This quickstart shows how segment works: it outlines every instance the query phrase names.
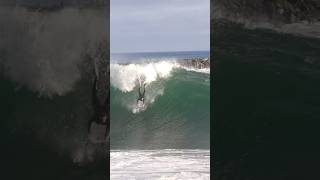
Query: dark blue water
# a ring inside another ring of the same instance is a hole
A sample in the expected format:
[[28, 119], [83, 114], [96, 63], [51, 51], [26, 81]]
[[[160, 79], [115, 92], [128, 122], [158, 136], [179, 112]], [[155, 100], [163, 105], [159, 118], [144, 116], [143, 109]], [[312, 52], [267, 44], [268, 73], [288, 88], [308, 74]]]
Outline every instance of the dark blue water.
[[173, 52], [144, 52], [124, 53], [112, 53], [111, 56], [111, 62], [114, 63], [121, 63], [140, 62], [150, 61], [167, 60], [175, 60], [197, 58], [208, 58], [210, 54], [209, 51], [177, 51]]

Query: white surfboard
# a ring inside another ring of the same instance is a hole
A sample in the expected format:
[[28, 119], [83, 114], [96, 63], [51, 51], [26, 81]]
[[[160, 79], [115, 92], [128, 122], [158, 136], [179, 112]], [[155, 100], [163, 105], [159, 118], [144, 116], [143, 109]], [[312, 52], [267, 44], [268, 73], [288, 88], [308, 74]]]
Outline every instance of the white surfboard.
[[144, 102], [139, 100], [138, 99], [137, 107], [139, 108], [143, 108], [144, 106]]
[[138, 113], [144, 111], [146, 108], [145, 103], [144, 105], [143, 101], [138, 100], [138, 101], [136, 105], [133, 110], [133, 113]]

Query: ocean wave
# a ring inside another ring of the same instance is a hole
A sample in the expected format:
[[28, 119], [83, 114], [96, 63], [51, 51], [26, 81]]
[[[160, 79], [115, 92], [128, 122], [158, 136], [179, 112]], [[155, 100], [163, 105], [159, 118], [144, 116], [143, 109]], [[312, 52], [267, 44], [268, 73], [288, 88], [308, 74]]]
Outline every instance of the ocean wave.
[[159, 61], [145, 63], [131, 64], [110, 64], [110, 71], [111, 85], [116, 88], [124, 92], [129, 92], [133, 91], [135, 87], [140, 86], [142, 81], [148, 85], [149, 84], [160, 79], [164, 79], [169, 78], [174, 69], [183, 69], [188, 71], [192, 71], [201, 73], [205, 73], [210, 74], [210, 64], [204, 67], [200, 67], [201, 61], [208, 61], [208, 59], [201, 59], [194, 61], [199, 63], [189, 63], [192, 61], [186, 60], [173, 60], [167, 61], [163, 60]]
[[[171, 78], [175, 78], [176, 72], [180, 70], [189, 72], [189, 71], [197, 73], [203, 73], [207, 74], [211, 72], [209, 67], [203, 68], [205, 67], [196, 66], [197, 63], [187, 63], [187, 61], [180, 61], [176, 60], [174, 61], [161, 61], [144, 63], [134, 64], [110, 64], [110, 72], [111, 86], [116, 89], [120, 91], [127, 98], [119, 97], [121, 104], [133, 113], [136, 114], [145, 111], [149, 106], [155, 102], [158, 97], [163, 95], [166, 87], [165, 82]], [[144, 83], [146, 83], [145, 87], [147, 91], [143, 107], [137, 106], [137, 100], [138, 88], [143, 86]]]
[[150, 83], [155, 81], [159, 78], [165, 78], [169, 76], [174, 67], [174, 65], [175, 64], [164, 61], [160, 62], [144, 64], [130, 64], [126, 65], [116, 64], [111, 64], [110, 69], [110, 71], [111, 85], [115, 87], [124, 92], [129, 92], [133, 90], [139, 83], [143, 81], [145, 83], [150, 84]]
[[209, 147], [208, 140], [209, 136], [210, 106], [210, 75], [206, 73], [201, 73], [192, 71], [188, 71], [182, 68], [172, 68], [169, 75], [151, 82], [146, 88], [145, 97], [145, 108], [142, 110], [137, 110], [138, 87], [135, 87], [132, 91], [124, 92], [112, 86], [110, 90], [111, 96], [110, 102], [111, 122], [112, 126], [111, 131], [111, 148], [142, 148], [146, 149], [161, 148], [205, 148]]

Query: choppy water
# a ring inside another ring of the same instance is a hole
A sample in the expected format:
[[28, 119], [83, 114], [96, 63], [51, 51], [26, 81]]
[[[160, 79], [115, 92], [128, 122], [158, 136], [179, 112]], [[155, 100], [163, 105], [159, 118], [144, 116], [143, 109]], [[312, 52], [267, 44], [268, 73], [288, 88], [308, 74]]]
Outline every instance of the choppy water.
[[165, 149], [163, 150], [115, 150], [111, 151], [111, 165], [110, 174], [111, 180], [128, 180], [132, 179], [137, 180], [184, 180], [210, 180], [210, 150], [201, 150], [193, 149], [195, 150], [169, 149]]

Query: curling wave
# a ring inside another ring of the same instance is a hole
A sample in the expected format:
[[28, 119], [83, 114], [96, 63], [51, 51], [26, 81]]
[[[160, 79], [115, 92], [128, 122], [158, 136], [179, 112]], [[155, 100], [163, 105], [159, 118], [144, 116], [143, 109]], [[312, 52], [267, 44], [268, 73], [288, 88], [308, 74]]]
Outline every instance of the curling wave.
[[[204, 65], [203, 61], [204, 62], [209, 61], [206, 59], [199, 59], [195, 60], [173, 61], [162, 61], [145, 63], [135, 64], [111, 64], [110, 69], [111, 86], [116, 89], [124, 93], [134, 94], [142, 84], [142, 83], [146, 83], [146, 87], [148, 91], [145, 104], [147, 108], [148, 104], [152, 104], [158, 96], [163, 95], [164, 88], [165, 88], [163, 83], [172, 76], [172, 74], [180, 70], [192, 71], [195, 72], [209, 74], [210, 70], [209, 65]], [[122, 103], [130, 110], [134, 113], [140, 112], [136, 105], [136, 97], [132, 96], [130, 100], [127, 99]]]
[[[111, 149], [134, 148], [144, 149], [163, 148], [209, 148], [210, 107], [209, 103], [210, 97], [210, 82], [209, 67], [200, 68], [191, 64], [188, 68], [186, 61], [160, 61], [138, 64], [111, 64], [111, 110]], [[145, 104], [146, 108], [141, 111], [137, 110], [137, 104], [139, 81], [143, 76], [147, 83], [145, 97]]]

